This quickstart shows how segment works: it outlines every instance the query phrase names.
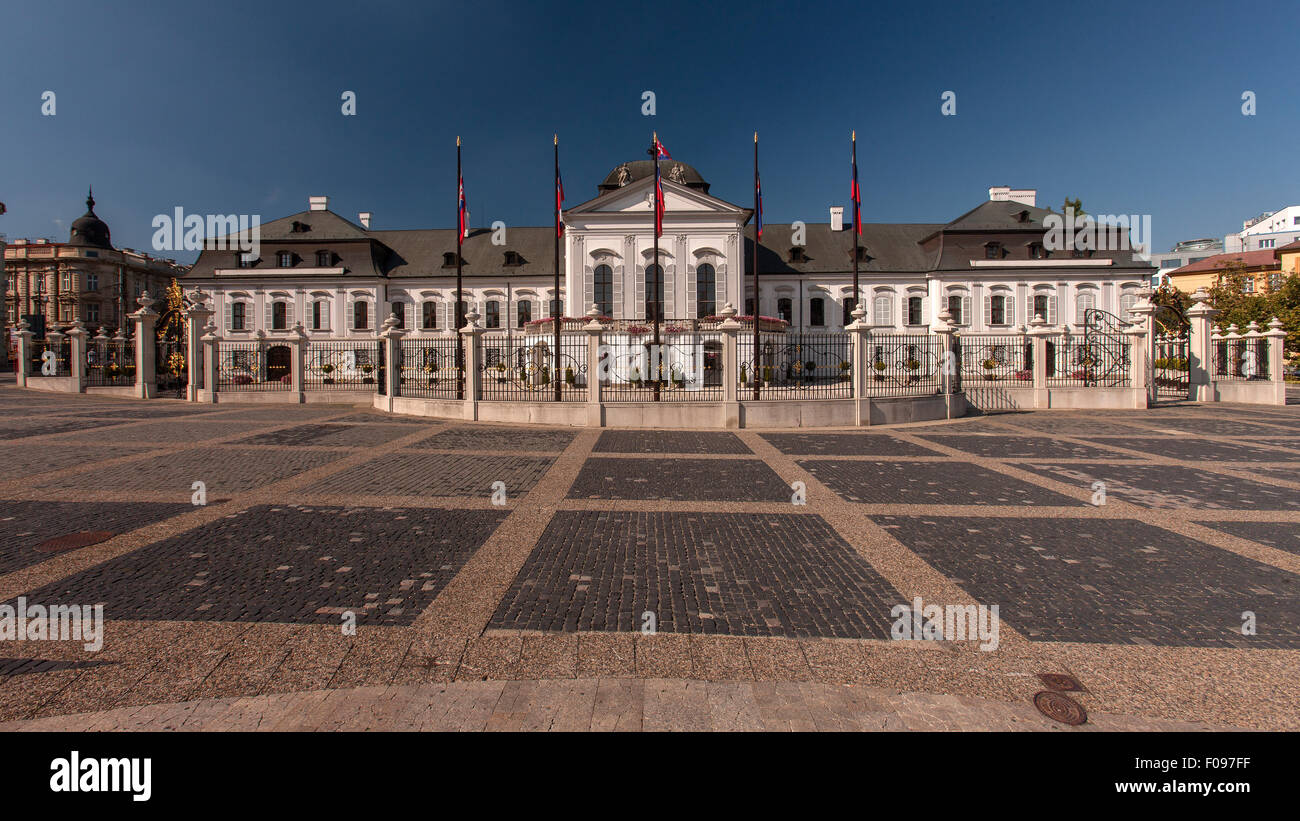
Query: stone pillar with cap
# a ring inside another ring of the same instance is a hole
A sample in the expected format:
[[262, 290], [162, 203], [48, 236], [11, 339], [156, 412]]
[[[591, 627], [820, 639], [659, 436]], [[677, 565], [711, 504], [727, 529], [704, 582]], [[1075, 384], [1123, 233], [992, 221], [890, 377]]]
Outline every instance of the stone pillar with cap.
[[74, 392], [82, 393], [86, 389], [87, 341], [88, 333], [82, 320], [78, 318], [73, 320], [70, 327], [66, 332], [69, 339], [70, 358], [69, 367]]
[[859, 426], [870, 425], [871, 405], [868, 395], [869, 377], [871, 324], [866, 322], [866, 309], [860, 304], [856, 304], [850, 313], [852, 320], [844, 329], [850, 336], [850, 378], [851, 390], [854, 406], [854, 424]]
[[1274, 388], [1271, 399], [1271, 404], [1286, 405], [1287, 388], [1285, 380], [1285, 342], [1287, 335], [1280, 320], [1275, 315], [1267, 324], [1269, 330], [1263, 333], [1264, 340], [1268, 347], [1268, 376]]
[[208, 295], [199, 289], [192, 294], [191, 304], [184, 311], [185, 321], [187, 382], [186, 397], [189, 401], [198, 401], [198, 391], [206, 386], [202, 338], [205, 329], [214, 312], [207, 305]]
[[478, 324], [480, 316], [471, 305], [469, 312], [465, 315], [466, 325], [459, 330], [466, 343], [465, 348], [465, 372], [464, 376], [465, 392], [463, 413], [466, 420], [476, 420], [478, 411], [477, 405], [481, 394], [481, 381], [482, 377], [481, 366], [482, 352], [481, 345], [484, 328]]
[[1133, 366], [1135, 374], [1139, 367], [1137, 360], [1141, 357], [1142, 363], [1141, 369], [1145, 375], [1144, 380], [1141, 386], [1146, 393], [1148, 406], [1156, 401], [1156, 387], [1151, 371], [1153, 359], [1152, 350], [1155, 340], [1154, 316], [1158, 308], [1151, 300], [1153, 290], [1148, 286], [1136, 291], [1137, 299], [1130, 312], [1135, 318], [1131, 327], [1135, 326], [1144, 332], [1139, 336], [1131, 334], [1130, 339], [1143, 339], [1144, 346], [1142, 350], [1132, 350]]
[[31, 342], [33, 334], [26, 319], [21, 319], [16, 328], [16, 353], [17, 359], [15, 366], [16, 383], [17, 387], [26, 387], [28, 374], [31, 363]]
[[740, 428], [739, 373], [738, 335], [743, 327], [735, 318], [738, 312], [732, 303], [726, 302], [719, 314], [723, 319], [717, 328], [723, 336], [722, 369], [721, 377], [724, 390], [723, 395], [723, 422], [726, 429]]
[[210, 316], [207, 323], [203, 328], [203, 335], [199, 338], [203, 351], [201, 359], [201, 365], [203, 372], [203, 393], [199, 394], [199, 402], [205, 397], [209, 403], [216, 403], [218, 399], [218, 381], [220, 368], [219, 355], [221, 338], [218, 334], [218, 328]]
[[156, 354], [155, 325], [159, 315], [152, 308], [156, 301], [146, 291], [136, 300], [141, 308], [129, 315], [135, 324], [135, 355], [136, 369], [135, 392], [136, 398], [148, 399], [156, 397], [156, 381], [155, 364]]
[[1050, 407], [1050, 395], [1047, 383], [1047, 339], [1053, 332], [1042, 315], [1037, 313], [1029, 324], [1028, 336], [1032, 339], [1033, 377], [1033, 393], [1034, 399], [1032, 407], [1041, 409]]
[[586, 426], [597, 427], [603, 426], [603, 414], [601, 402], [601, 379], [606, 362], [612, 363], [612, 358], [602, 360], [602, 338], [604, 327], [599, 320], [601, 313], [594, 302], [586, 313], [589, 321], [582, 327], [587, 335], [587, 379]]
[[297, 403], [305, 403], [305, 375], [308, 339], [304, 326], [300, 321], [295, 323], [287, 338], [292, 351], [291, 365], [291, 391], [295, 394]]
[[1211, 371], [1213, 359], [1212, 321], [1220, 312], [1209, 304], [1209, 293], [1203, 287], [1196, 289], [1191, 298], [1194, 304], [1186, 311], [1190, 323], [1187, 361], [1189, 380], [1189, 389], [1188, 398], [1195, 401], [1214, 401], [1215, 397], [1211, 383], [1212, 377]]
[[394, 399], [401, 395], [401, 385], [403, 366], [402, 339], [409, 333], [408, 329], [400, 327], [401, 323], [393, 316], [389, 316], [384, 322], [379, 334], [380, 344], [384, 346], [385, 362], [385, 397], [380, 400], [381, 409], [391, 412], [394, 408]]

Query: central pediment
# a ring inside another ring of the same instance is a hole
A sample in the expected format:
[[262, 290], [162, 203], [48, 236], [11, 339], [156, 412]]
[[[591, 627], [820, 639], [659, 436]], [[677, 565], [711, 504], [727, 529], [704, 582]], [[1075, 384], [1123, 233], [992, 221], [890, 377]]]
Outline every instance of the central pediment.
[[[651, 214], [653, 210], [653, 176], [636, 180], [623, 187], [603, 193], [595, 198], [564, 211], [566, 219], [576, 216]], [[741, 216], [748, 213], [747, 209], [729, 203], [693, 188], [662, 179], [666, 212], [673, 214], [690, 213]]]

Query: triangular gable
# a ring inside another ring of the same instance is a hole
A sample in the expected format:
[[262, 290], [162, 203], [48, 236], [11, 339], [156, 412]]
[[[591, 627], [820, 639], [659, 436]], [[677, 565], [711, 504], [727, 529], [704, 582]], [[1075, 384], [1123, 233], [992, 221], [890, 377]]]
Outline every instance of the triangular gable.
[[[653, 189], [654, 177], [644, 177], [616, 190], [605, 192], [595, 198], [564, 211], [565, 218], [582, 215], [633, 213], [648, 211], [647, 198]], [[745, 213], [744, 209], [692, 188], [662, 179], [667, 212], [695, 212], [739, 215]]]

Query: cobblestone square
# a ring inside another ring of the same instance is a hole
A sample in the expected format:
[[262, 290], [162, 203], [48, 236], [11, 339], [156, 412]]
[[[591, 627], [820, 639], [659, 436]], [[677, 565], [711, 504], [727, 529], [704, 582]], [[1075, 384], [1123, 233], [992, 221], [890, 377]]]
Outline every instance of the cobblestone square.
[[1080, 501], [967, 462], [848, 461], [828, 459], [801, 459], [798, 464], [848, 502], [950, 505], [1081, 505]]
[[668, 499], [688, 501], [789, 501], [792, 491], [767, 464], [757, 459], [706, 460], [681, 458], [661, 459], [602, 457], [587, 460], [569, 492], [569, 498], [638, 500]]
[[672, 431], [660, 430], [604, 430], [601, 434], [594, 449], [595, 453], [684, 454], [737, 454], [752, 455], [752, 451], [733, 433], [725, 432]]

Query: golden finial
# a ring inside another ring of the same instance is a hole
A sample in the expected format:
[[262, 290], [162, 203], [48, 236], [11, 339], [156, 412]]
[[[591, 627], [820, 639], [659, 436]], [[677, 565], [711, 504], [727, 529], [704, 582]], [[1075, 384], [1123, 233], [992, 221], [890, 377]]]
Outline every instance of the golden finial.
[[757, 133], [755, 130], [754, 135], [754, 142], [757, 143]]
[[553, 138], [553, 144], [557, 146], [558, 146], [558, 134], [555, 134]]
[[456, 142], [458, 148], [459, 147], [461, 146], [461, 139], [459, 135], [458, 134]]
[[856, 141], [856, 130], [853, 130], [852, 135], [852, 139], [855, 143]]

